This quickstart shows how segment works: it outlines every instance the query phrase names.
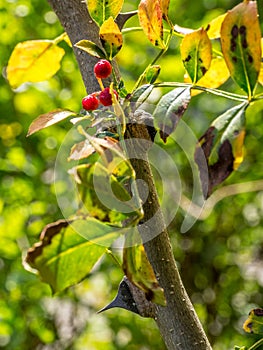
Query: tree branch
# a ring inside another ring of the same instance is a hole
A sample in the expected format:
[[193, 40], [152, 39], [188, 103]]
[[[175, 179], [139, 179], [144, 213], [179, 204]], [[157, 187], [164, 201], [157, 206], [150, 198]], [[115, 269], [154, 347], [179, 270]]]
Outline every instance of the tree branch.
[[[149, 191], [149, 195], [144, 205], [145, 221], [156, 216], [155, 222], [152, 224], [163, 228], [162, 233], [148, 241], [148, 233], [141, 229], [141, 234], [144, 242], [146, 253], [158, 279], [165, 292], [167, 303], [166, 307], [157, 306], [157, 314], [156, 321], [168, 349], [201, 350], [211, 349], [210, 345], [200, 323], [183, 285], [175, 262], [169, 238], [162, 215], [156, 215], [159, 211], [159, 205], [157, 193], [155, 187], [149, 162], [146, 160], [136, 159], [132, 162], [138, 179], [143, 179], [148, 186]], [[98, 27], [91, 19], [87, 11], [85, 3], [80, 0], [48, 0], [70, 38], [72, 45], [82, 39], [88, 39], [93, 41], [98, 44]], [[76, 56], [86, 89], [89, 93], [97, 90], [97, 82], [93, 74], [93, 66], [96, 61], [96, 59], [73, 47]], [[130, 138], [149, 139], [149, 135], [146, 126], [141, 124], [135, 124], [130, 132]]]

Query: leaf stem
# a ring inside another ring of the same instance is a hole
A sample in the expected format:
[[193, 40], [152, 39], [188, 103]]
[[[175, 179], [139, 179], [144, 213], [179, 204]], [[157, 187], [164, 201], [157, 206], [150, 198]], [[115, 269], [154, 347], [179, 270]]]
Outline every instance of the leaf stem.
[[263, 338], [261, 339], [252, 345], [248, 350], [253, 350], [257, 349], [260, 345], [263, 345]]
[[194, 89], [195, 89], [210, 93], [215, 95], [242, 102], [247, 100], [247, 96], [243, 95], [236, 94], [221, 90], [194, 85], [190, 83], [170, 82], [161, 82], [163, 83], [158, 83], [154, 84], [154, 87], [191, 87]]

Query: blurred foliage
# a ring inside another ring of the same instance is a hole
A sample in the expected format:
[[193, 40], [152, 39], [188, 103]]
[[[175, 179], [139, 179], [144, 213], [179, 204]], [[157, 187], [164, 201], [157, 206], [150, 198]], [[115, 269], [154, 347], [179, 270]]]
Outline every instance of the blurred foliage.
[[[121, 277], [121, 272], [109, 256], [104, 258], [90, 277], [65, 293], [52, 297], [49, 287], [40, 281], [38, 277], [24, 269], [23, 260], [26, 249], [36, 242], [44, 225], [63, 217], [57, 203], [53, 180], [56, 155], [62, 142], [71, 126], [67, 121], [44, 130], [26, 139], [28, 127], [34, 118], [55, 108], [67, 108], [77, 111], [81, 109], [81, 99], [86, 94], [75, 60], [67, 44], [63, 46], [67, 53], [63, 59], [61, 71], [48, 81], [34, 84], [25, 84], [15, 91], [11, 90], [5, 79], [5, 68], [13, 48], [20, 41], [36, 39], [52, 39], [64, 32], [46, 1], [28, 0], [0, 0], [0, 64], [2, 73], [0, 79], [0, 243], [0, 348], [9, 350], [48, 349], [130, 350], [165, 349], [154, 321], [140, 318], [123, 310], [114, 309], [96, 316], [97, 311], [114, 297]], [[206, 220], [200, 220], [186, 233], [177, 233], [185, 214], [180, 208], [176, 218], [171, 224], [171, 237], [182, 278], [215, 350], [233, 349], [234, 345], [250, 345], [258, 338], [254, 335], [245, 335], [241, 327], [250, 309], [263, 306], [263, 191], [230, 196], [219, 202]], [[237, 172], [231, 175], [224, 185], [263, 179], [261, 143], [263, 139], [262, 120], [263, 101], [252, 106], [248, 110], [245, 160]], [[171, 0], [170, 15], [173, 22], [181, 26], [198, 28], [240, 2], [237, 0], [209, 0], [195, 1]], [[118, 57], [122, 75], [128, 90], [132, 88], [134, 82], [157, 51], [144, 36], [135, 32], [125, 34], [125, 44]], [[183, 120], [191, 127], [198, 138], [218, 114], [231, 107], [233, 103], [214, 96], [201, 95], [194, 98]], [[159, 63], [162, 67], [159, 80], [182, 81], [184, 72], [179, 53], [179, 39], [173, 38], [171, 49]], [[165, 148], [172, 153], [186, 194], [191, 195], [192, 175], [186, 155], [170, 141]], [[130, 0], [125, 2], [124, 10], [133, 10], [140, 1]], [[235, 92], [241, 93], [232, 82], [228, 81], [225, 86]], [[138, 25], [137, 18], [131, 18], [126, 26]], [[262, 1], [258, 1], [258, 6], [262, 20]]]

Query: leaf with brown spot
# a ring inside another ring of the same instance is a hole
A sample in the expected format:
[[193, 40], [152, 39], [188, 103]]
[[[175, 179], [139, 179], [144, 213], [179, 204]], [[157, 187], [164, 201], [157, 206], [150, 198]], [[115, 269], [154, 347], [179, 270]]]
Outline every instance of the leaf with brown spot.
[[114, 20], [120, 12], [123, 5], [124, 0], [86, 0], [89, 13], [93, 20], [100, 26], [109, 18], [112, 17]]
[[212, 48], [211, 43], [206, 31], [202, 28], [187, 34], [186, 34], [181, 43], [180, 49], [181, 51], [181, 57], [186, 70], [191, 79], [194, 84], [198, 81], [205, 75], [209, 68], [211, 63], [212, 55]]
[[195, 160], [199, 168], [200, 178], [203, 190], [204, 197], [210, 196], [213, 190], [213, 188], [223, 182], [233, 171], [237, 169], [243, 160], [243, 147], [245, 132], [245, 111], [248, 104], [245, 102], [230, 109], [214, 120], [214, 121], [205, 133], [200, 139], [196, 147], [195, 156]]
[[55, 124], [71, 116], [75, 116], [78, 114], [72, 111], [62, 109], [58, 109], [41, 115], [32, 122], [29, 128], [27, 135], [28, 136], [32, 135], [34, 133], [47, 127]]
[[110, 61], [119, 52], [122, 46], [123, 41], [122, 34], [118, 26], [114, 21], [112, 17], [110, 17], [102, 24], [99, 33], [100, 39], [103, 47], [107, 55], [107, 57]]
[[[206, 73], [198, 82], [198, 86], [200, 86], [210, 88], [217, 88], [227, 81], [230, 76], [229, 71], [226, 65], [224, 58], [223, 58], [219, 56], [212, 59], [210, 67]], [[203, 92], [203, 91], [196, 89], [193, 87], [191, 91], [191, 95], [194, 96]], [[190, 77], [187, 75], [184, 80], [186, 83], [190, 83], [191, 81]]]
[[255, 1], [243, 1], [231, 10], [226, 16], [222, 24], [221, 31], [221, 39], [222, 51], [232, 78], [236, 81], [236, 82], [247, 94], [249, 98], [251, 98], [258, 79], [261, 63], [261, 36], [260, 27], [258, 19], [257, 2]]
[[214, 19], [207, 25], [206, 30], [209, 38], [212, 39], [216, 39], [220, 37], [221, 33], [221, 26], [223, 21], [224, 21], [226, 14], [222, 14]]
[[138, 13], [140, 24], [144, 32], [151, 43], [156, 47], [163, 49], [165, 48], [165, 44], [163, 40], [163, 28], [162, 17], [163, 13], [162, 12], [160, 0], [141, 0], [138, 9]]
[[160, 100], [153, 114], [154, 122], [156, 129], [159, 129], [160, 135], [163, 141], [166, 142], [168, 136], [175, 130], [178, 123], [181, 118], [188, 107], [191, 99], [191, 92], [190, 88], [176, 88], [163, 96]]
[[250, 311], [248, 319], [244, 322], [243, 327], [244, 331], [245, 331], [248, 333], [259, 334], [263, 334], [263, 309], [261, 308], [257, 308]]

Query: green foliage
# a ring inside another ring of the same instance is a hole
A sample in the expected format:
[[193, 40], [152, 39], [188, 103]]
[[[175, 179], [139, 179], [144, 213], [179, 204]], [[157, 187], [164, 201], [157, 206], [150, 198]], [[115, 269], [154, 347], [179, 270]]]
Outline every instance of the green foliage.
[[[119, 268], [113, 267], [106, 255], [97, 268], [97, 273], [58, 297], [53, 304], [48, 288], [33, 275], [22, 269], [21, 253], [37, 241], [39, 233], [46, 224], [60, 218], [53, 189], [51, 175], [57, 151], [70, 124], [65, 120], [62, 126], [54, 125], [48, 130], [44, 130], [25, 141], [27, 130], [32, 118], [58, 108], [79, 111], [81, 98], [85, 93], [79, 74], [70, 49], [61, 42], [66, 54], [61, 63], [61, 70], [47, 82], [35, 84], [25, 84], [15, 91], [11, 90], [1, 77], [1, 113], [5, 119], [0, 123], [1, 151], [1, 238], [0, 259], [1, 297], [1, 317], [0, 346], [10, 350], [34, 348], [55, 343], [62, 348], [79, 349], [85, 347], [100, 349], [139, 349], [150, 344], [152, 349], [165, 349], [151, 320], [140, 319], [127, 313], [118, 311], [95, 317], [92, 315], [108, 301], [110, 292], [114, 294], [121, 277]], [[192, 300], [216, 350], [233, 348], [235, 344], [246, 344], [239, 349], [248, 348], [257, 338], [244, 337], [241, 330], [244, 317], [250, 309], [262, 306], [262, 283], [256, 264], [262, 260], [262, 192], [253, 192], [226, 198], [217, 204], [213, 213], [204, 221], [200, 220], [186, 235], [173, 234], [175, 256], [181, 267], [181, 273]], [[10, 2], [0, 13], [3, 25], [1, 39], [1, 60], [6, 67], [12, 48], [20, 41], [59, 37], [62, 30], [50, 9], [42, 2]], [[150, 85], [146, 96], [141, 95], [141, 87], [134, 92], [136, 79], [146, 66], [153, 64], [145, 58], [158, 56], [159, 49], [147, 44], [146, 38], [136, 32], [127, 33], [124, 29], [125, 44], [116, 56], [127, 91], [133, 92], [135, 100], [149, 97], [152, 90], [158, 94], [159, 87]], [[244, 141], [246, 149], [244, 161], [225, 184], [247, 181], [253, 182], [262, 178], [262, 156], [259, 146], [262, 141], [262, 132], [258, 125], [262, 112], [262, 102], [258, 100], [246, 110], [246, 138], [236, 149], [241, 150]], [[184, 115], [184, 119], [201, 136], [215, 118], [234, 106], [232, 102], [223, 99], [219, 96], [203, 95], [193, 98]], [[224, 1], [217, 1], [218, 8], [211, 9], [209, 2], [199, 2], [171, 1], [170, 8], [176, 7], [176, 20], [171, 10], [169, 14], [174, 24], [179, 18], [181, 26], [195, 28], [207, 25], [214, 18], [239, 2], [228, 3], [227, 8]], [[180, 38], [172, 37], [166, 56], [160, 56], [158, 63], [162, 68], [158, 81], [182, 81], [184, 71], [179, 52]], [[247, 64], [230, 69], [230, 74], [252, 100], [262, 90], [259, 86], [255, 92], [255, 72], [258, 68], [246, 69]], [[72, 338], [63, 340], [58, 315], [62, 309], [65, 313], [69, 304], [79, 323], [76, 327], [69, 322]], [[191, 185], [188, 165], [183, 154], [172, 151], [173, 157], [183, 175], [183, 184], [187, 191]], [[216, 54], [216, 42], [212, 41], [213, 55], [210, 67], [202, 79], [208, 77], [212, 70], [221, 72], [221, 66], [213, 64]], [[197, 84], [205, 89], [218, 87], [229, 75], [229, 71], [220, 82], [217, 74], [217, 86], [199, 80]], [[157, 18], [158, 24], [157, 38], [162, 50], [164, 44], [161, 29], [164, 23]], [[218, 37], [218, 21], [212, 34], [212, 25], [207, 32], [209, 38]], [[222, 88], [239, 93], [235, 85], [229, 80]], [[134, 9], [139, 3], [125, 1], [127, 8]], [[177, 232], [181, 214], [170, 230]], [[85, 272], [76, 279], [81, 280], [90, 270], [90, 266], [86, 266]], [[167, 139], [166, 149], [174, 147], [172, 140]], [[82, 314], [88, 325], [81, 324], [81, 317], [77, 317], [78, 313]], [[244, 96], [238, 102], [244, 101], [248, 97]], [[137, 19], [131, 19], [136, 27]]]

